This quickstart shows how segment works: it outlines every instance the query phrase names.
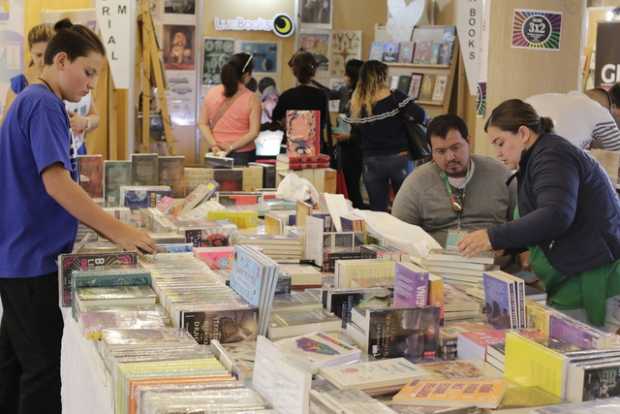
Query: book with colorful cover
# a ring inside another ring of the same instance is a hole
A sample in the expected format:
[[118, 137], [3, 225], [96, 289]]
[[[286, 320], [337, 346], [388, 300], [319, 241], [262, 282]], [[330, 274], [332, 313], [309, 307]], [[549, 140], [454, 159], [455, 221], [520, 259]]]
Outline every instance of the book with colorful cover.
[[507, 386], [504, 380], [500, 379], [469, 379], [447, 380], [422, 380], [416, 379], [401, 389], [401, 391], [393, 397], [393, 402], [405, 402], [411, 404], [431, 406], [437, 405], [442, 406], [475, 406], [479, 408], [485, 408], [494, 409], [498, 407], [506, 391]]
[[193, 250], [194, 256], [196, 257], [208, 265], [211, 270], [232, 270], [234, 258], [234, 250], [233, 246], [223, 246], [221, 247], [195, 247]]
[[137, 186], [152, 186], [159, 185], [159, 169], [158, 165], [159, 157], [158, 153], [136, 153], [131, 154], [132, 172], [132, 185]]
[[320, 140], [321, 128], [320, 111], [298, 110], [289, 110], [286, 114], [286, 129], [288, 142], [287, 145], [287, 151], [289, 158], [305, 156], [316, 156], [320, 154]]
[[432, 362], [419, 365], [422, 368], [428, 373], [434, 376], [449, 380], [463, 378], [480, 378], [485, 376], [480, 368], [480, 364], [477, 365], [472, 362], [459, 360], [460, 361], [448, 361]]
[[413, 60], [413, 63], [418, 64], [430, 64], [432, 59], [432, 41], [421, 41], [420, 42], [416, 42]]
[[367, 309], [368, 331], [368, 349], [369, 355], [376, 359], [404, 357], [412, 361], [432, 360], [437, 357], [439, 346], [439, 307], [425, 307], [424, 308], [376, 309]]
[[412, 63], [413, 59], [414, 49], [414, 43], [412, 42], [400, 42], [400, 46], [398, 58], [398, 62], [400, 63], [404, 63], [408, 64]]
[[187, 330], [196, 340], [198, 344], [209, 344], [211, 340], [215, 339], [222, 343], [230, 343], [256, 339], [258, 328], [257, 309], [236, 309], [232, 310], [226, 309], [227, 310], [209, 311], [191, 311], [193, 310], [182, 311], [182, 328]]
[[512, 282], [497, 278], [488, 273], [483, 273], [483, 282], [485, 294], [485, 313], [489, 323], [498, 329], [509, 329], [518, 328], [511, 316], [513, 313], [511, 297], [511, 290]]
[[213, 172], [213, 178], [219, 185], [219, 191], [243, 191], [243, 169], [214, 169]]
[[103, 198], [103, 156], [99, 154], [93, 155], [77, 155], [76, 157], [78, 180], [79, 185], [88, 193], [91, 198], [96, 199]]
[[393, 63], [398, 61], [399, 55], [400, 44], [397, 42], [385, 42], [383, 45], [383, 54], [382, 59], [384, 62]]
[[121, 206], [130, 208], [131, 209], [136, 209], [155, 208], [158, 202], [162, 197], [169, 196], [173, 195], [169, 186], [120, 186], [120, 198]]
[[314, 372], [323, 367], [345, 364], [359, 361], [362, 352], [359, 349], [328, 334], [319, 332], [308, 334], [290, 338], [281, 339], [274, 344], [288, 356], [296, 360]]
[[185, 202], [182, 209], [181, 214], [182, 215], [189, 213], [193, 209], [195, 208], [204, 201], [208, 200], [219, 190], [219, 185], [217, 181], [213, 180], [208, 180], [194, 188], [190, 194], [185, 198]]
[[424, 307], [428, 305], [429, 287], [429, 273], [423, 269], [411, 263], [396, 263], [396, 270], [394, 286], [394, 307]]
[[371, 48], [369, 52], [369, 60], [376, 60], [380, 61], [383, 59], [384, 47], [384, 42], [380, 41], [374, 41], [371, 46]]
[[159, 174], [159, 185], [166, 185], [170, 187], [172, 191], [172, 196], [176, 198], [181, 198], [185, 196], [185, 185], [184, 168], [185, 156], [159, 156], [158, 164]]
[[74, 271], [82, 270], [83, 271], [108, 268], [113, 267], [133, 267], [137, 266], [137, 252], [117, 252], [115, 253], [89, 254], [61, 254], [58, 259], [59, 265], [59, 281], [61, 304], [64, 308], [72, 305], [72, 275]]
[[591, 349], [596, 348], [600, 336], [600, 332], [595, 332], [593, 329], [563, 315], [556, 313], [550, 315], [549, 322], [549, 335], [550, 337], [574, 344], [584, 349]]
[[454, 43], [453, 41], [443, 41], [440, 45], [437, 63], [441, 65], [448, 65], [451, 63]]

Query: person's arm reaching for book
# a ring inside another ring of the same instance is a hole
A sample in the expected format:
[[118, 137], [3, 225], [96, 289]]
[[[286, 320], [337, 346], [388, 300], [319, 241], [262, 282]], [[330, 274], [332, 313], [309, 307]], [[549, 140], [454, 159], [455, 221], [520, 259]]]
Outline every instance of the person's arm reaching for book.
[[155, 243], [147, 233], [117, 220], [100, 208], [79, 185], [72, 180], [68, 172], [60, 162], [46, 168], [41, 175], [46, 192], [67, 211], [77, 219], [127, 250], [136, 250], [140, 253], [154, 253], [156, 248]]

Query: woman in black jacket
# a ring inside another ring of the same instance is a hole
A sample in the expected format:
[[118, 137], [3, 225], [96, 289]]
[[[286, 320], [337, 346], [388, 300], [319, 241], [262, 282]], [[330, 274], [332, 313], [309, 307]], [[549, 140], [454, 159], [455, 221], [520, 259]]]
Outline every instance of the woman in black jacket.
[[486, 250], [517, 249], [530, 248], [530, 263], [534, 271], [545, 285], [550, 304], [563, 309], [584, 308], [590, 322], [599, 326], [605, 323], [607, 299], [620, 293], [620, 202], [609, 178], [598, 162], [585, 152], [553, 133], [553, 123], [549, 118], [539, 117], [532, 106], [514, 98], [499, 105], [492, 113], [485, 126], [485, 130], [497, 152], [498, 158], [510, 168], [517, 169], [519, 218], [511, 222], [469, 234], [458, 245], [464, 255], [470, 256]]
[[405, 123], [401, 115], [401, 111], [411, 104], [410, 113], [414, 113], [416, 120], [420, 123], [425, 122], [425, 113], [423, 109], [414, 103], [412, 98], [398, 91], [390, 91], [387, 81], [387, 65], [374, 59], [365, 63], [360, 70], [359, 79], [351, 100], [351, 118], [347, 120], [358, 130], [360, 135], [363, 160], [363, 178], [368, 192], [371, 210], [378, 211], [388, 211], [390, 185], [395, 195], [409, 172], [408, 134]]

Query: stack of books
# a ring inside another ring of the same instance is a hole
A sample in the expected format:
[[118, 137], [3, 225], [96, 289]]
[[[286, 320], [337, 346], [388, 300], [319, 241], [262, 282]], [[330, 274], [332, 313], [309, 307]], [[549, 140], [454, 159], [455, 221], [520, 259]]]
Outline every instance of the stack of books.
[[294, 234], [286, 235], [250, 235], [240, 234], [236, 244], [241, 245], [248, 245], [255, 246], [260, 249], [262, 253], [279, 263], [299, 263], [303, 257], [303, 240]]
[[426, 257], [421, 260], [421, 264], [431, 272], [440, 276], [447, 282], [453, 284], [464, 287], [475, 286], [481, 286], [484, 272], [493, 270], [498, 268], [494, 266], [494, 260], [493, 255], [482, 255], [469, 258], [462, 256], [456, 251], [444, 249], [433, 249]]
[[230, 279], [230, 287], [236, 292], [248, 303], [253, 306], [258, 308], [259, 316], [258, 331], [260, 335], [265, 335], [270, 322], [272, 305], [278, 278], [278, 265], [270, 258], [256, 249], [250, 246], [237, 245], [235, 248], [235, 259]]

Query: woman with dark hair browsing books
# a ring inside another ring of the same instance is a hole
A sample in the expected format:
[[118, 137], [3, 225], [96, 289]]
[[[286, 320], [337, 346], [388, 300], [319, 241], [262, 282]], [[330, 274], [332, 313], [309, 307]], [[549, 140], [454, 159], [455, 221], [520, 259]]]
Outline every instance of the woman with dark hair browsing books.
[[326, 91], [314, 83], [314, 79], [318, 65], [314, 57], [311, 53], [303, 51], [299, 51], [290, 59], [289, 64], [298, 83], [298, 85], [283, 92], [279, 99], [277, 104], [273, 111], [272, 117], [274, 122], [278, 123], [280, 128], [285, 129], [286, 121], [287, 111], [292, 110], [311, 110], [320, 112], [320, 153], [332, 156], [332, 144], [330, 141], [330, 135], [327, 129], [329, 113], [328, 106], [328, 97]]
[[222, 67], [221, 75], [222, 85], [211, 88], [204, 99], [201, 110], [199, 128], [209, 147], [211, 152], [228, 156], [234, 159], [234, 164], [243, 166], [255, 160], [255, 147], [254, 142], [260, 131], [261, 104], [257, 95], [244, 85], [251, 77], [254, 66], [252, 55], [245, 53], [239, 53], [232, 56], [228, 63]]
[[411, 105], [416, 121], [420, 123], [424, 123], [426, 116], [424, 110], [413, 102], [413, 98], [407, 96], [399, 91], [391, 91], [387, 83], [387, 65], [374, 59], [367, 62], [361, 67], [357, 86], [353, 93], [351, 101], [351, 118], [347, 121], [359, 130], [363, 160], [363, 178], [368, 192], [371, 210], [378, 211], [387, 211], [389, 206], [390, 185], [395, 195], [409, 173], [408, 133], [400, 112]]
[[72, 250], [79, 220], [126, 249], [152, 253], [156, 245], [145, 232], [122, 223], [103, 211], [71, 177], [73, 169], [70, 157], [70, 124], [63, 100], [76, 102], [93, 89], [105, 60], [105, 47], [93, 32], [81, 25], [67, 25], [50, 40], [45, 52], [43, 70], [38, 80], [19, 94], [9, 109], [0, 130], [0, 188], [10, 196], [3, 201], [0, 213], [0, 292], [3, 310], [0, 326], [0, 413], [41, 414], [61, 414], [61, 395], [60, 362], [63, 319], [59, 308], [57, 262], [58, 255]]
[[517, 99], [505, 101], [494, 109], [485, 126], [485, 130], [496, 150], [498, 158], [511, 169], [517, 169], [518, 191], [518, 219], [486, 230], [475, 231], [465, 236], [458, 245], [463, 255], [470, 256], [489, 250], [516, 249], [530, 248], [530, 266], [544, 284], [551, 305], [560, 309], [584, 308], [588, 321], [595, 325], [617, 325], [617, 320], [611, 320], [606, 308], [606, 299], [620, 294], [620, 202], [607, 174], [592, 157], [563, 138], [554, 134], [552, 119], [539, 116], [531, 105]]

